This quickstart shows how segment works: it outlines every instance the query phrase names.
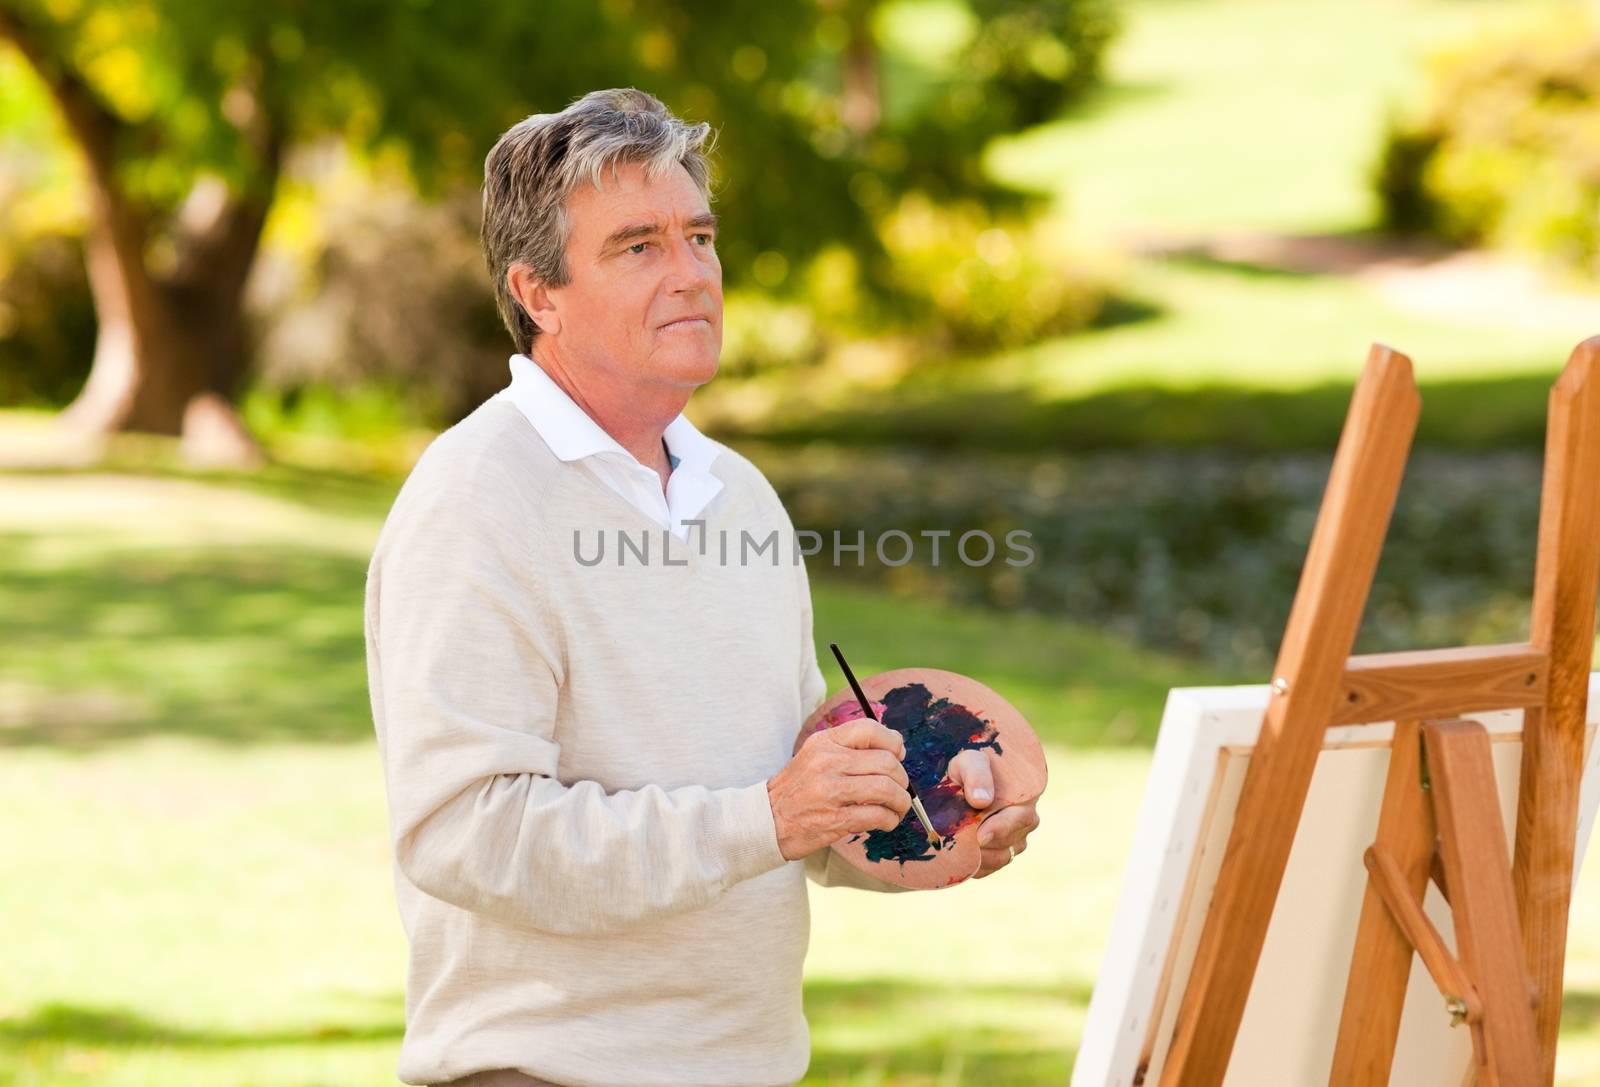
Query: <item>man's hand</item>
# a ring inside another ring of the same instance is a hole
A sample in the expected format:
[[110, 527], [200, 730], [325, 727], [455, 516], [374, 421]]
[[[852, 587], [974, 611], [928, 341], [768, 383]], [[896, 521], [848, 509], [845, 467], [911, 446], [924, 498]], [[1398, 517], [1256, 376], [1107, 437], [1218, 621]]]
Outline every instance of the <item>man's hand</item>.
[[[974, 878], [982, 878], [1009, 864], [1016, 854], [1025, 852], [1027, 835], [1040, 823], [1036, 800], [1022, 804], [1008, 805], [984, 820], [979, 826], [979, 843], [981, 851], [981, 865]], [[959, 752], [949, 763], [946, 776], [962, 790], [963, 797], [970, 806], [981, 810], [992, 803], [994, 794], [990, 751], [986, 749], [969, 749]]]
[[809, 736], [789, 763], [767, 783], [781, 853], [788, 860], [802, 858], [847, 836], [876, 829], [890, 831], [900, 824], [910, 806], [908, 778], [901, 763], [906, 754], [901, 734], [871, 719], [863, 718], [823, 730]]

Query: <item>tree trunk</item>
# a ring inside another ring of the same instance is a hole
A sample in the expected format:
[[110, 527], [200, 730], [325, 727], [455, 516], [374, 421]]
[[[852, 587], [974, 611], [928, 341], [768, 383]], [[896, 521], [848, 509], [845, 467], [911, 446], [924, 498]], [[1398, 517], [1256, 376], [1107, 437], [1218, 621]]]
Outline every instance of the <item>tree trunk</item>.
[[99, 324], [94, 360], [84, 389], [59, 417], [60, 423], [82, 433], [142, 432], [182, 437], [181, 453], [193, 463], [255, 467], [265, 461], [265, 455], [243, 425], [232, 405], [249, 363], [249, 343], [243, 308], [243, 277], [214, 255], [210, 262], [197, 261], [182, 281], [157, 281], [142, 265], [128, 269], [97, 223], [88, 242], [88, 268]]
[[131, 129], [71, 64], [54, 37], [11, 8], [0, 6], [0, 37], [15, 44], [45, 83], [85, 158], [92, 199], [86, 262], [100, 326], [91, 373], [81, 393], [58, 418], [80, 432], [140, 431], [182, 436], [181, 451], [192, 462], [253, 466], [266, 459], [231, 406], [249, 361], [243, 306], [243, 290], [256, 253], [281, 164], [283, 133], [260, 94], [266, 68], [255, 65], [229, 93], [235, 100], [227, 116], [246, 141], [254, 160], [254, 183], [248, 192], [231, 192], [215, 177], [201, 177], [176, 217], [170, 236], [177, 254], [173, 272], [158, 276], [148, 264], [148, 244], [156, 230], [156, 211], [129, 196], [119, 182], [119, 156]]

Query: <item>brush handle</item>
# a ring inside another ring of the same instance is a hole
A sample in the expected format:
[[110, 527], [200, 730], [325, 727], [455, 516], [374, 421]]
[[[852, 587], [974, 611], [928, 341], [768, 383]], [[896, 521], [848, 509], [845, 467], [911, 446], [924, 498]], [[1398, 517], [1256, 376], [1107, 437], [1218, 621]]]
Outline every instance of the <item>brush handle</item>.
[[[875, 721], [880, 721], [871, 705], [870, 701], [866, 696], [836, 643], [829, 642], [830, 648], [839, 664], [842, 671], [864, 712], [869, 718]], [[914, 801], [918, 799], [916, 791], [908, 779], [907, 792]], [[922, 816], [919, 812], [919, 822], [924, 821]]]

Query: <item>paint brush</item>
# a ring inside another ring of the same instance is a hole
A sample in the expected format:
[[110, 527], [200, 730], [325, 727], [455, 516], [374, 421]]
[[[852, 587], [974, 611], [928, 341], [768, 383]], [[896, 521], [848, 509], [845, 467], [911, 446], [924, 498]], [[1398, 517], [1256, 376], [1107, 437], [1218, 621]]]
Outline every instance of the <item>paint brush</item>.
[[[864, 713], [875, 722], [879, 719], [836, 643], [830, 643], [830, 647]], [[907, 790], [910, 796], [912, 808], [926, 834], [929, 843], [938, 849], [942, 844], [942, 838], [934, 829], [931, 820], [908, 777]]]

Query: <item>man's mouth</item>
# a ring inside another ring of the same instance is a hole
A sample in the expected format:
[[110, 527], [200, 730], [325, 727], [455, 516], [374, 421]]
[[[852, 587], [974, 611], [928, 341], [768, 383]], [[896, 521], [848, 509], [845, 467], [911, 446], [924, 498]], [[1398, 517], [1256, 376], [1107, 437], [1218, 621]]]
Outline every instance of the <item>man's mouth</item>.
[[688, 329], [704, 326], [708, 327], [710, 323], [706, 317], [695, 316], [676, 320], [660, 326], [661, 330]]

